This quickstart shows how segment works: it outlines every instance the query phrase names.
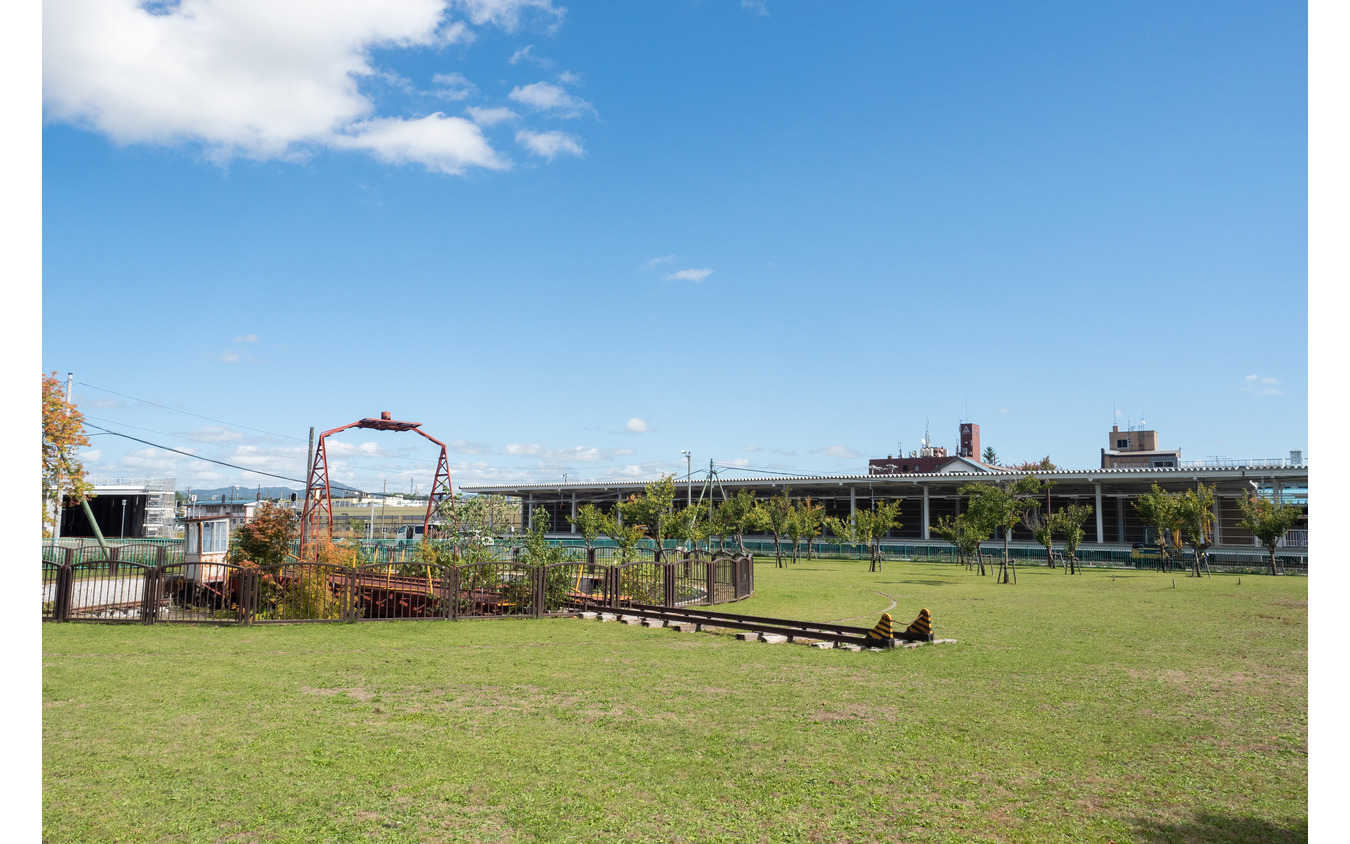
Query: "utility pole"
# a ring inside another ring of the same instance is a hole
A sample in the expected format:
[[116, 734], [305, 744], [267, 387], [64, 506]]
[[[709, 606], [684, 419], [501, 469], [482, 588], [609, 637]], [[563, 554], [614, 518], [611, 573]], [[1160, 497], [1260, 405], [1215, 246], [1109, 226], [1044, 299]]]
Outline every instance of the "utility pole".
[[687, 467], [686, 481], [687, 499], [687, 507], [692, 506], [692, 472], [691, 465], [692, 455], [690, 451], [686, 450], [682, 450], [682, 455], [686, 457]]

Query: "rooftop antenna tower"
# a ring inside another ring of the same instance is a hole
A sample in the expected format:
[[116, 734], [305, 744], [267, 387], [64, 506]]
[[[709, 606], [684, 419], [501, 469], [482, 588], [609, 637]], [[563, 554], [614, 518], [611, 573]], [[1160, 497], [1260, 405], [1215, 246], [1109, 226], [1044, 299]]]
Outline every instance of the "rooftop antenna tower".
[[931, 438], [930, 431], [929, 420], [926, 416], [925, 421], [925, 436], [922, 444], [925, 447], [931, 446]]

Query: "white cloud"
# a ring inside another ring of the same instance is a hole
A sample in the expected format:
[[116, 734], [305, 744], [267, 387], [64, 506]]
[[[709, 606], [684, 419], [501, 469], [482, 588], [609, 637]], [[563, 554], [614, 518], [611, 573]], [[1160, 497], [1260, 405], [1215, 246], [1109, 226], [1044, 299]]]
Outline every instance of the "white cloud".
[[850, 448], [839, 445], [831, 445], [814, 451], [814, 453], [822, 454], [828, 456], [838, 458], [857, 459], [863, 457], [860, 453]]
[[477, 92], [477, 88], [463, 74], [455, 72], [435, 75], [432, 80], [436, 88], [433, 93], [440, 98], [452, 101], [457, 101], [465, 99]]
[[395, 164], [418, 163], [430, 170], [453, 175], [463, 172], [466, 167], [475, 166], [491, 169], [506, 169], [510, 164], [492, 149], [476, 124], [461, 117], [448, 117], [438, 112], [419, 119], [380, 118], [353, 125], [347, 134], [336, 136], [333, 141], [335, 147], [368, 151], [378, 158]]
[[246, 437], [242, 432], [218, 426], [207, 426], [202, 428], [187, 432], [183, 435], [188, 438], [208, 442], [217, 443], [232, 442], [242, 440]]
[[506, 121], [518, 119], [519, 115], [511, 109], [506, 107], [485, 108], [475, 107], [469, 107], [465, 111], [474, 122], [480, 126], [489, 127]]
[[1259, 397], [1283, 395], [1283, 391], [1279, 389], [1277, 378], [1252, 374], [1245, 377], [1243, 386], [1241, 390], [1245, 392], [1252, 392]]
[[566, 7], [555, 7], [551, 0], [452, 0], [455, 6], [466, 10], [472, 22], [477, 25], [493, 24], [509, 32], [514, 31], [518, 28], [522, 17], [532, 15], [551, 21], [551, 26], [555, 27], [561, 23], [566, 11]]
[[762, 450], [759, 446], [755, 445], [749, 445], [741, 449], [742, 452], [745, 453], [757, 452]]
[[247, 334], [239, 337], [235, 337], [233, 341], [237, 343], [256, 342], [259, 337], [255, 334]]
[[559, 131], [551, 131], [539, 133], [529, 130], [520, 130], [516, 135], [516, 141], [536, 155], [551, 161], [558, 155], [565, 154], [581, 157], [586, 153], [575, 136]]
[[547, 69], [552, 68], [556, 63], [552, 60], [547, 58], [541, 57], [534, 53], [535, 46], [532, 44], [516, 50], [507, 61], [513, 66], [517, 65], [522, 61], [526, 61], [539, 67]]
[[673, 254], [669, 255], [651, 258], [646, 263], [646, 269], [652, 269], [659, 265], [669, 263], [675, 260], [677, 256]]
[[748, 467], [750, 462], [747, 458], [737, 458], [729, 461], [727, 465], [735, 467]]
[[1001, 407], [997, 412], [1000, 414], [1010, 414], [1010, 409], [1006, 407]]
[[451, 440], [446, 443], [447, 451], [462, 454], [492, 454], [492, 448], [490, 444], [460, 440]]
[[690, 268], [675, 272], [665, 276], [665, 280], [674, 281], [684, 281], [701, 282], [715, 271], [707, 268]]
[[626, 429], [631, 432], [640, 433], [648, 431], [648, 423], [637, 417], [631, 417], [626, 424]]
[[224, 351], [219, 357], [219, 361], [229, 364], [237, 363], [240, 359], [239, 353], [231, 351]]
[[543, 81], [515, 87], [507, 96], [512, 100], [542, 111], [548, 111], [565, 118], [573, 118], [587, 112], [593, 111], [593, 107], [585, 100], [572, 96], [561, 86]]
[[[150, 4], [132, 0], [48, 0], [43, 6], [43, 97], [46, 117], [101, 132], [117, 143], [198, 144], [210, 158], [299, 159], [317, 150], [335, 147], [365, 151], [392, 163], [416, 162], [443, 173], [460, 173], [471, 166], [498, 169], [506, 165], [469, 121], [441, 116], [382, 117], [362, 86], [406, 87], [406, 80], [376, 65], [374, 51], [433, 47], [472, 40], [473, 34], [454, 14], [467, 15], [471, 23], [514, 31], [527, 15], [555, 27], [566, 11], [549, 0], [235, 0], [188, 0]], [[459, 74], [437, 76], [441, 96], [457, 101], [475, 89]]]
[[751, 11], [757, 15], [762, 16], [768, 16], [767, 4], [767, 0], [741, 0], [742, 8]]
[[512, 443], [503, 447], [502, 453], [506, 455], [515, 456], [536, 456], [542, 454], [544, 450], [543, 445], [539, 443], [527, 444], [516, 444]]

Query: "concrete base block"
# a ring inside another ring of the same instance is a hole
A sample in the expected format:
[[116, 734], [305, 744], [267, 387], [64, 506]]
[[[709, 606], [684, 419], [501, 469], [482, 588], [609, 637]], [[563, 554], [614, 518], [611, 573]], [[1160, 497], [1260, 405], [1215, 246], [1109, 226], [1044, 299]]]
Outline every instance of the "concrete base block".
[[619, 620], [623, 623], [632, 626], [640, 625], [643, 621], [642, 618], [633, 616], [624, 616]]
[[599, 620], [602, 622], [610, 622], [615, 621], [619, 618], [617, 615], [610, 613], [599, 613]]
[[836, 648], [855, 652], [863, 650], [862, 646], [854, 644], [844, 643], [836, 643]]
[[766, 643], [777, 644], [788, 643], [788, 636], [781, 634], [775, 634], [765, 633], [760, 635], [760, 640]]
[[922, 647], [929, 643], [923, 642], [914, 642], [910, 643], [905, 643], [901, 646], [906, 649], [912, 649]]
[[641, 621], [642, 626], [650, 628], [657, 628], [664, 627], [666, 622], [662, 619], [644, 618]]
[[735, 634], [737, 638], [742, 641], [759, 641], [759, 634], [754, 632], [750, 632], [739, 632]]
[[956, 643], [957, 640], [953, 639], [945, 638], [943, 639], [936, 639], [932, 644], [941, 644]]
[[696, 632], [699, 628], [698, 624], [690, 622], [671, 622], [667, 624], [667, 628], [680, 632]]
[[813, 642], [809, 643], [810, 647], [821, 649], [833, 649], [835, 643], [831, 642]]
[[595, 612], [586, 611], [580, 613], [580, 618], [587, 620], [594, 620], [598, 618], [599, 614]]

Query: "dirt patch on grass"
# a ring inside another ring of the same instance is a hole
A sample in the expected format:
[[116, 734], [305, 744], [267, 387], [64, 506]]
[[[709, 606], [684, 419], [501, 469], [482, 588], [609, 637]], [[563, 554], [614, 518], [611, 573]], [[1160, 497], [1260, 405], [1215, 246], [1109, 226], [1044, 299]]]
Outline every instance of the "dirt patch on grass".
[[1195, 691], [1201, 686], [1218, 686], [1241, 685], [1264, 686], [1307, 686], [1307, 673], [1287, 669], [1271, 668], [1262, 672], [1236, 671], [1221, 671], [1201, 668], [1184, 671], [1173, 669], [1160, 670], [1127, 668], [1125, 673], [1133, 679], [1157, 679], [1190, 691]]
[[827, 708], [808, 714], [807, 720], [814, 723], [831, 723], [843, 721], [871, 723], [897, 723], [895, 706], [876, 707], [863, 704], [833, 704]]
[[315, 688], [302, 686], [300, 690], [304, 693], [328, 697], [343, 694], [355, 700], [366, 701], [376, 697], [374, 693], [366, 689], [359, 687], [333, 688]]

